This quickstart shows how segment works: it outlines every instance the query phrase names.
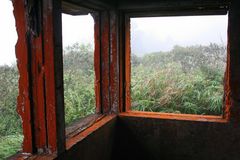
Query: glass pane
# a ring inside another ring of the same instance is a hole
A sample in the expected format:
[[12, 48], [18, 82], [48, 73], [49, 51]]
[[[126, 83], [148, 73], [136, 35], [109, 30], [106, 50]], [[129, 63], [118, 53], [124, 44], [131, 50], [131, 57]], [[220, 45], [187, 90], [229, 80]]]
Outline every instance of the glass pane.
[[6, 0], [0, 2], [0, 21], [2, 22], [0, 26], [0, 47], [1, 51], [0, 56], [0, 159], [5, 159], [10, 156], [14, 154], [21, 149], [22, 140], [23, 140], [21, 120], [16, 111], [18, 91], [18, 81], [19, 75], [18, 70], [16, 64], [15, 50], [15, 46], [17, 39], [17, 35], [15, 26], [15, 22], [13, 14], [13, 9], [12, 2]]
[[88, 115], [95, 113], [95, 98], [94, 81], [95, 77], [94, 66], [94, 21], [91, 15], [81, 16], [73, 16], [62, 14], [63, 34], [63, 39], [64, 53], [63, 57], [64, 69], [64, 90], [65, 112], [65, 116], [66, 126]]
[[222, 109], [223, 85], [223, 79], [226, 62], [227, 25], [227, 15], [219, 16], [197, 16], [163, 17], [137, 18], [131, 18], [131, 100], [132, 110], [157, 112], [178, 113], [213, 115], [222, 115]]

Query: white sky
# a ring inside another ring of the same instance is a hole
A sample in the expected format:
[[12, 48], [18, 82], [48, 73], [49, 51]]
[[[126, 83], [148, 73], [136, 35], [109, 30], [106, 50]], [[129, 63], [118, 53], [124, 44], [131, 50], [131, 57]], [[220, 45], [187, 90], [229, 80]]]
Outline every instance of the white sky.
[[174, 17], [163, 17], [141, 18], [131, 18], [131, 48], [133, 53], [140, 56], [150, 52], [163, 51], [167, 51], [172, 49], [174, 45], [186, 46], [199, 44], [203, 45], [207, 45], [211, 42], [222, 44], [222, 43], [226, 44], [227, 38], [227, 21], [228, 19], [226, 15], [222, 16], [196, 16]]
[[0, 65], [4, 64], [8, 64], [9, 65], [16, 62], [15, 53], [15, 47], [14, 47], [17, 40], [17, 35], [15, 27], [15, 21], [13, 15], [13, 11], [12, 2], [9, 0], [0, 0]]
[[[221, 43], [226, 43], [227, 29], [227, 16], [196, 16], [194, 17], [173, 17], [147, 18], [137, 18], [131, 19], [131, 28], [132, 52], [140, 56], [147, 52], [161, 51], [166, 51], [171, 49], [176, 44], [184, 46], [198, 44], [209, 44], [210, 42]], [[10, 65], [16, 61], [15, 56], [15, 45], [17, 40], [17, 36], [15, 26], [15, 22], [12, 11], [12, 4], [10, 0], [0, 0], [0, 48], [0, 65], [6, 64]], [[89, 43], [94, 44], [94, 22], [91, 16], [71, 16], [63, 14], [62, 18], [63, 24], [63, 46], [65, 47], [76, 42], [87, 44]]]
[[77, 42], [81, 44], [89, 44], [89, 43], [93, 45], [94, 43], [94, 21], [90, 14], [86, 16], [73, 16], [65, 14], [62, 14], [62, 18], [63, 40], [63, 47], [73, 44]]

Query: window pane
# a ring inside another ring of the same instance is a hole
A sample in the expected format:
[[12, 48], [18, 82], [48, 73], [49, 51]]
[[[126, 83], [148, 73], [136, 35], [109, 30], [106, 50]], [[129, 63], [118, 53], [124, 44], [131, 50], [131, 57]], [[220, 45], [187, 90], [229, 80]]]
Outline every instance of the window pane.
[[18, 71], [16, 64], [15, 51], [15, 46], [17, 39], [17, 35], [15, 25], [15, 19], [14, 21], [12, 2], [4, 0], [0, 2], [0, 21], [2, 22], [0, 26], [0, 47], [1, 51], [0, 56], [0, 159], [5, 159], [10, 156], [14, 154], [18, 151], [21, 150], [21, 146], [23, 138], [22, 133], [22, 127], [21, 120], [19, 116], [16, 111], [18, 91], [18, 80], [19, 76]]
[[64, 69], [64, 90], [65, 112], [65, 116], [66, 124], [68, 125], [88, 115], [95, 113], [95, 98], [94, 81], [95, 77], [94, 66], [94, 21], [91, 15], [83, 16], [72, 16], [63, 14], [62, 20], [63, 26], [63, 39], [64, 53], [63, 57]]
[[218, 115], [222, 114], [223, 80], [226, 62], [227, 24], [227, 15], [219, 16], [194, 16], [170, 17], [131, 18], [131, 100], [132, 110], [158, 112], [195, 114]]

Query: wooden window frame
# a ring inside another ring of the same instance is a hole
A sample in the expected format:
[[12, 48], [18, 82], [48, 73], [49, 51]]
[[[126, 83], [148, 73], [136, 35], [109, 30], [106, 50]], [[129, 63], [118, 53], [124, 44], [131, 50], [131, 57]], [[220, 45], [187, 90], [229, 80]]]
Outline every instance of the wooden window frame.
[[[99, 13], [96, 11], [91, 11], [89, 10], [88, 14], [90, 14], [93, 19], [94, 23], [94, 28], [93, 26], [94, 34], [94, 47], [93, 58], [94, 64], [93, 62], [94, 74], [94, 83], [95, 103], [95, 111], [94, 113], [81, 118], [72, 124], [71, 124], [68, 126], [66, 126], [66, 138], [68, 139], [77, 134], [87, 128], [85, 127], [88, 126], [89, 126], [95, 122], [102, 118], [103, 114], [101, 104], [101, 63], [100, 59], [101, 53], [101, 46], [99, 36], [100, 38], [100, 32], [99, 23], [100, 25]], [[79, 122], [84, 121], [84, 123], [80, 124], [82, 123]], [[85, 12], [84, 15], [86, 15], [86, 14]], [[72, 14], [67, 14], [70, 15]], [[85, 126], [80, 126], [83, 125]]]
[[[227, 101], [223, 102], [223, 114], [218, 116], [210, 115], [185, 114], [165, 113], [157, 112], [153, 112], [135, 111], [131, 110], [131, 45], [130, 38], [131, 34], [130, 27], [130, 18], [149, 17], [155, 17], [178, 16], [191, 16], [202, 15], [200, 16], [207, 15], [226, 15], [228, 11], [228, 7], [224, 8], [211, 10], [200, 10], [194, 9], [194, 8], [186, 11], [186, 10], [179, 8], [173, 10], [169, 9], [169, 10], [145, 12], [138, 11], [130, 12], [126, 12], [124, 15], [124, 21], [125, 19], [124, 27], [125, 27], [124, 31], [125, 31], [124, 35], [125, 39], [124, 62], [124, 98], [124, 108], [123, 110], [127, 113], [122, 113], [121, 115], [135, 116], [146, 117], [150, 117], [167, 119], [186, 120], [197, 121], [201, 121], [220, 122], [220, 123], [229, 121], [229, 111], [230, 109]], [[226, 94], [226, 88], [228, 85], [226, 81], [225, 80], [224, 89], [224, 94], [225, 92], [224, 98], [227, 99], [229, 95]], [[229, 57], [230, 53], [229, 46], [230, 43], [228, 39], [227, 45], [228, 47], [227, 53], [227, 57]], [[228, 59], [227, 66], [229, 65], [229, 58], [226, 59]], [[226, 72], [227, 74], [228, 70], [226, 67]], [[226, 80], [226, 76], [225, 74], [225, 78]]]
[[[58, 155], [64, 152], [77, 141], [74, 137], [67, 138], [65, 131], [64, 96], [63, 83], [62, 24], [62, 1], [52, 0], [31, 1], [21, 0], [13, 0], [14, 12], [18, 36], [18, 40], [16, 46], [16, 52], [17, 64], [20, 76], [19, 81], [19, 93], [17, 105], [17, 109], [22, 121], [24, 138], [21, 153], [27, 153], [40, 155], [41, 154], [49, 154]], [[117, 112], [119, 100], [117, 90], [119, 90], [118, 67], [118, 49], [116, 12], [106, 10], [101, 10], [92, 14], [94, 21], [94, 36], [95, 46], [94, 57], [95, 81], [96, 107], [96, 113], [101, 114], [101, 122], [98, 118], [92, 125], [98, 124], [100, 126], [107, 122], [106, 119], [111, 119], [115, 117], [110, 114]], [[84, 131], [84, 136], [87, 137], [86, 133], [91, 134], [91, 127]], [[79, 141], [84, 138], [81, 134]], [[23, 154], [21, 157], [27, 156]], [[102, 117], [106, 115], [106, 118]]]
[[17, 64], [20, 76], [19, 81], [19, 93], [17, 105], [17, 109], [22, 121], [24, 140], [23, 138], [22, 152], [31, 153], [52, 153], [54, 152], [61, 153], [65, 151], [65, 130], [64, 117], [63, 81], [62, 47], [61, 8], [61, 1], [48, 0], [36, 1], [14, 0], [13, 2], [16, 25], [18, 36], [18, 40], [16, 46], [16, 50]]

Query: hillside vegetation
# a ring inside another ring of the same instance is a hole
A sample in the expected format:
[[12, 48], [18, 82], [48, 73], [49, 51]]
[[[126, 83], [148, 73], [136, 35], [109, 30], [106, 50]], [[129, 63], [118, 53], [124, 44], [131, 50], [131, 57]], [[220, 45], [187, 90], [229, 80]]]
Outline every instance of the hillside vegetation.
[[142, 57], [132, 56], [131, 79], [131, 87], [132, 109], [140, 111], [167, 112], [174, 113], [200, 114], [211, 115], [220, 115], [222, 112], [223, 86], [223, 82], [226, 60], [226, 48], [223, 46], [215, 44], [211, 44], [208, 46], [193, 46], [187, 47], [175, 46], [170, 52], [160, 52], [148, 54]]
[[[159, 52], [147, 54], [143, 57], [138, 57], [133, 54], [131, 59], [132, 63], [131, 86], [132, 109], [142, 111], [166, 112], [179, 113], [202, 114], [218, 115], [222, 113], [223, 79], [226, 61], [226, 51], [225, 46], [215, 44], [211, 44], [207, 46], [193, 46], [187, 47], [175, 46], [170, 52]], [[93, 54], [93, 48], [89, 45], [79, 45], [77, 43], [66, 48], [64, 54], [64, 90], [65, 114], [66, 124], [68, 125], [80, 118], [95, 112], [94, 78], [95, 78], [93, 65], [94, 61]], [[0, 157], [1, 160], [12, 154], [21, 149], [22, 136], [21, 121], [16, 112], [16, 101], [18, 93], [18, 73], [17, 68], [14, 64], [13, 66], [0, 66]]]
[[64, 68], [64, 90], [65, 112], [65, 117], [66, 125], [68, 125], [75, 121], [79, 119], [95, 112], [95, 98], [94, 81], [95, 77], [94, 70], [94, 57], [93, 50], [91, 45], [80, 45], [76, 43], [71, 46], [67, 47], [64, 52], [63, 60]]

